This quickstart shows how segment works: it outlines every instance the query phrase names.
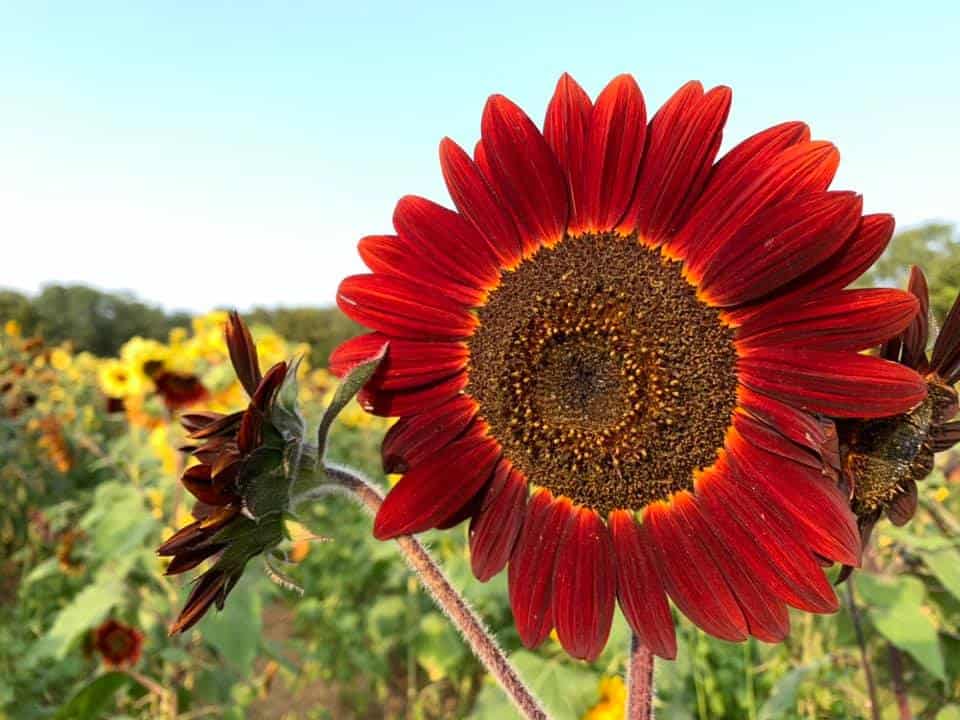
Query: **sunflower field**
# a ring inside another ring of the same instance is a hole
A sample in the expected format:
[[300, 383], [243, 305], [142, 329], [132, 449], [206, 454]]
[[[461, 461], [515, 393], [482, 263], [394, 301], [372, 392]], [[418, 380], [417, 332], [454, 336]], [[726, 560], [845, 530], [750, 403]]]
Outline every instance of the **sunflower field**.
[[[343, 497], [321, 497], [299, 523], [287, 523], [281, 573], [260, 564], [246, 573], [222, 612], [210, 612], [192, 631], [172, 637], [167, 632], [190, 587], [183, 576], [169, 577], [154, 548], [190, 520], [190, 500], [177, 480], [186, 462], [179, 417], [193, 407], [230, 412], [245, 403], [224, 342], [225, 313], [211, 313], [171, 332], [167, 342], [131, 337], [117, 357], [101, 358], [23, 334], [16, 322], [6, 322], [0, 343], [0, 719], [32, 720], [36, 718], [470, 718], [488, 720], [513, 717], [513, 710], [401, 561], [393, 545], [372, 539], [369, 516]], [[792, 636], [782, 645], [732, 644], [713, 639], [680, 618], [678, 661], [658, 663], [656, 708], [660, 718], [868, 718], [871, 683], [883, 718], [917, 717], [942, 720], [960, 717], [960, 469], [943, 456], [925, 485], [916, 519], [904, 530], [882, 522], [864, 568], [839, 589], [845, 605], [837, 616], [794, 615]], [[618, 616], [605, 652], [592, 664], [570, 660], [553, 637], [537, 651], [523, 650], [511, 620], [504, 575], [482, 584], [471, 576], [464, 531], [426, 534], [426, 542], [511, 655], [517, 667], [558, 720], [612, 720], [623, 717], [629, 629]], [[366, 414], [354, 402], [338, 417], [329, 452], [387, 487], [393, 479], [380, 474], [379, 443], [390, 422]], [[332, 397], [337, 382], [326, 370], [299, 364], [299, 401], [314, 421]], [[262, 365], [307, 354], [308, 348], [287, 341], [265, 326], [252, 326]]]

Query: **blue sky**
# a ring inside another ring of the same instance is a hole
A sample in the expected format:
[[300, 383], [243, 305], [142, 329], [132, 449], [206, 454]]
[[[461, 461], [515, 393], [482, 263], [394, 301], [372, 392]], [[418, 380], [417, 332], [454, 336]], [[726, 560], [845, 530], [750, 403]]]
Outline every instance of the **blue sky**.
[[520, 103], [538, 123], [560, 72], [570, 71], [593, 96], [617, 72], [634, 73], [652, 111], [688, 78], [734, 87], [734, 102], [724, 146], [778, 121], [801, 118], [811, 125], [814, 136], [835, 141], [844, 157], [835, 186], [863, 192], [867, 211], [893, 211], [902, 227], [930, 219], [960, 220], [960, 43], [960, 4], [954, 2], [648, 3], [551, 3], [514, 1], [478, 3], [197, 3], [3, 3], [0, 7], [0, 213], [4, 249], [0, 285], [34, 291], [46, 282], [82, 282], [110, 289], [127, 289], [170, 308], [203, 310], [216, 306], [329, 304], [341, 276], [362, 270], [354, 245], [362, 235], [390, 231], [393, 204], [409, 192], [448, 202], [437, 162], [437, 144], [445, 134], [472, 147], [485, 97], [500, 91]]

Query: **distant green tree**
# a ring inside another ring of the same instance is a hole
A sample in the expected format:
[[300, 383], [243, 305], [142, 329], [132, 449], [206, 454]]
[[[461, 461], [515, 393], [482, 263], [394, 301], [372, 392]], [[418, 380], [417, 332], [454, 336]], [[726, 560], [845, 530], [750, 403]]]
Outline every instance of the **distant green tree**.
[[0, 321], [14, 320], [29, 332], [37, 324], [31, 300], [24, 294], [11, 290], [0, 290]]
[[324, 308], [302, 307], [272, 309], [257, 307], [244, 316], [250, 324], [261, 323], [268, 325], [285, 338], [292, 341], [308, 343], [311, 347], [310, 362], [315, 367], [326, 367], [329, 356], [333, 349], [343, 341], [364, 331], [362, 327], [350, 320], [336, 307]]
[[80, 285], [65, 286], [49, 285], [33, 298], [11, 291], [0, 292], [0, 319], [15, 319], [20, 323], [25, 333], [42, 335], [51, 344], [70, 340], [76, 349], [89, 351], [102, 356], [115, 355], [128, 339], [136, 335], [164, 340], [172, 327], [189, 324], [191, 315], [184, 313], [167, 314], [159, 307], [148, 305], [125, 293], [111, 293]]
[[882, 256], [861, 280], [859, 284], [866, 285], [905, 287], [911, 265], [918, 265], [925, 273], [930, 289], [932, 311], [938, 323], [942, 322], [960, 291], [960, 236], [953, 225], [942, 223], [931, 223], [900, 232], [895, 236]]

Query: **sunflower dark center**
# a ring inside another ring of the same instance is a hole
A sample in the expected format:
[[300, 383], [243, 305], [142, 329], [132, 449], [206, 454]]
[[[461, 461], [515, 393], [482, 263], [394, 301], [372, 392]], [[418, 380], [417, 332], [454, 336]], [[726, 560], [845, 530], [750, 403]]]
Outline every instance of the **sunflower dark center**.
[[718, 312], [698, 299], [694, 288], [680, 274], [680, 264], [641, 244], [636, 237], [607, 234], [567, 237], [553, 248], [545, 248], [505, 275], [479, 312], [480, 326], [470, 340], [469, 393], [480, 403], [480, 412], [509, 459], [534, 483], [604, 513], [619, 508], [635, 510], [680, 490], [693, 488], [693, 472], [714, 463], [736, 403], [736, 357], [732, 329], [722, 323]]

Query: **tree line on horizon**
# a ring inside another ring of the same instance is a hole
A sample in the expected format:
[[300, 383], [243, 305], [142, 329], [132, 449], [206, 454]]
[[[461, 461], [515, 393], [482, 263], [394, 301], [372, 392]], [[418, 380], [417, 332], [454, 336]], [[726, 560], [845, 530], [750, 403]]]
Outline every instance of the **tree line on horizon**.
[[[0, 321], [17, 320], [25, 334], [36, 334], [53, 344], [70, 341], [76, 351], [88, 351], [100, 356], [114, 356], [128, 339], [135, 336], [165, 340], [172, 328], [190, 325], [191, 315], [187, 311], [168, 312], [129, 293], [104, 291], [87, 286], [52, 284], [34, 296], [7, 289], [0, 289]], [[911, 264], [919, 265], [926, 273], [931, 293], [931, 309], [935, 322], [941, 323], [960, 290], [960, 234], [954, 224], [932, 222], [897, 233], [882, 258], [857, 283], [862, 286], [905, 286]], [[361, 332], [361, 328], [343, 315], [336, 307], [309, 307], [275, 308], [256, 307], [243, 315], [249, 323], [268, 325], [288, 340], [307, 343], [311, 346], [311, 364], [317, 367], [326, 365], [329, 354], [340, 342]]]

